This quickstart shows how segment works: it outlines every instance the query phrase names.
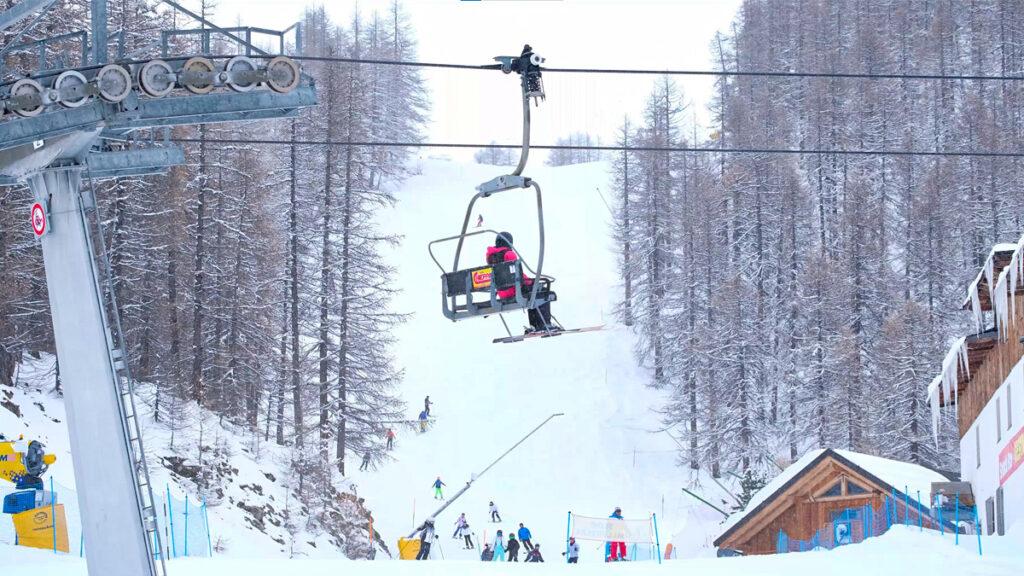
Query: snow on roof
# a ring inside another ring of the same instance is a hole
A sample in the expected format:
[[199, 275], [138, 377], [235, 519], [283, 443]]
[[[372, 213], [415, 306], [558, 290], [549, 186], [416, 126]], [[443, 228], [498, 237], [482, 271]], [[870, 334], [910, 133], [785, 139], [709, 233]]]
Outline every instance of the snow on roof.
[[[1016, 299], [1013, 297], [1017, 289], [1024, 281], [1024, 235], [1016, 244], [1008, 243], [1001, 243], [994, 246], [985, 262], [983, 269], [969, 287], [965, 305], [970, 308], [976, 325], [977, 332], [981, 333], [984, 329], [982, 313], [978, 291], [978, 286], [984, 276], [986, 283], [1000, 341], [1001, 343], [1016, 320]], [[941, 375], [928, 386], [927, 397], [931, 405], [933, 430], [936, 445], [938, 445], [939, 411], [939, 398], [940, 390], [945, 394], [947, 406], [950, 400], [950, 390], [955, 395], [957, 391], [958, 365], [962, 363], [966, 371], [968, 366], [967, 351], [963, 338], [954, 344], [943, 361]], [[1010, 261], [1000, 272], [994, 280], [994, 258], [996, 253], [1012, 252]]]
[[939, 473], [919, 465], [845, 450], [835, 450], [836, 453], [897, 490], [906, 494], [912, 499], [917, 500], [919, 493], [923, 505], [927, 506], [929, 501], [928, 496], [931, 492], [931, 483], [936, 482], [949, 482], [948, 478]]
[[818, 449], [810, 451], [775, 477], [753, 496], [744, 510], [733, 514], [723, 522], [719, 540], [746, 519], [753, 515], [763, 505], [782, 493], [789, 483], [798, 477], [827, 452], [846, 460], [896, 490], [901, 496], [905, 493], [913, 500], [917, 500], [919, 491], [922, 505], [928, 505], [932, 482], [948, 482], [947, 478], [941, 474], [919, 465], [845, 450], [835, 450]]
[[808, 452], [765, 485], [762, 489], [755, 493], [743, 511], [737, 512], [729, 516], [723, 524], [721, 534], [725, 534], [737, 525], [752, 512], [767, 501], [784, 487], [787, 483], [798, 475], [826, 451], [824, 449], [817, 449]]

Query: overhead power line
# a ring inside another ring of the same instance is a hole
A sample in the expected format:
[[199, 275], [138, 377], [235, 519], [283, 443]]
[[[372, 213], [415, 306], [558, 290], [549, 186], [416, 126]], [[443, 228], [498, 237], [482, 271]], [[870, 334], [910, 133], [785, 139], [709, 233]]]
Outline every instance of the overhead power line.
[[[607, 146], [587, 145], [541, 145], [531, 144], [530, 149], [557, 150], [583, 150], [617, 152], [653, 152], [686, 153], [800, 155], [879, 156], [967, 157], [1010, 158], [1024, 157], [1024, 152], [953, 150], [930, 151], [926, 150], [852, 149], [811, 149], [715, 147]], [[171, 142], [185, 143], [234, 144], [325, 146], [377, 147], [472, 149], [520, 149], [522, 144], [444, 143], [352, 141], [330, 140], [296, 140], [229, 138], [169, 138]]]
[[[691, 70], [655, 69], [617, 69], [541, 67], [542, 73], [571, 73], [594, 74], [705, 76], [799, 78], [900, 80], [986, 81], [1017, 81], [1024, 80], [1024, 75], [955, 75], [912, 73], [908, 74], [884, 73], [828, 72], [772, 71]], [[420, 62], [332, 57], [302, 56], [292, 56], [297, 60], [315, 62], [361, 64], [476, 70], [501, 70], [500, 64], [477, 65], [428, 62]]]

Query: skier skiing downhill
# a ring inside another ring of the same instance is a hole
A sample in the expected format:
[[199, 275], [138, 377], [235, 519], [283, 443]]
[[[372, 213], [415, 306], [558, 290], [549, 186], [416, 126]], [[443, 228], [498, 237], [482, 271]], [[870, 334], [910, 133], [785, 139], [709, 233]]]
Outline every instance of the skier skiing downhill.
[[441, 481], [441, 477], [438, 475], [433, 485], [435, 489], [435, 493], [434, 498], [439, 500], [443, 500], [442, 486], [446, 486], [446, 484]]
[[464, 513], [462, 513], [455, 523], [456, 528], [452, 538], [457, 539], [464, 530], [464, 529], [468, 524]]
[[463, 525], [463, 535], [465, 542], [465, 549], [474, 549], [475, 547], [472, 538], [472, 534], [469, 529], [470, 528], [468, 522]]
[[479, 214], [476, 226], [478, 228], [482, 227], [483, 223], [483, 219], [482, 214]]
[[435, 535], [434, 519], [432, 518], [427, 518], [421, 526], [416, 529], [420, 532], [420, 548], [416, 558], [416, 560], [428, 560], [431, 544], [434, 539]]
[[495, 522], [500, 522], [501, 518], [497, 507], [493, 501], [490, 501], [489, 506], [489, 511], [492, 523]]
[[427, 419], [427, 415], [425, 411], [421, 411], [418, 418], [420, 426], [420, 432], [425, 434], [426, 429]]
[[425, 415], [429, 418], [430, 414], [430, 408], [432, 404], [430, 400], [429, 396], [428, 394], [425, 398], [424, 403], [424, 411]]
[[[622, 561], [626, 560], [626, 549], [625, 542], [609, 542], [609, 554], [606, 561]], [[613, 513], [609, 518], [621, 520], [623, 519], [620, 507], [616, 507]]]
[[393, 443], [396, 436], [392, 429], [388, 429], [386, 438], [387, 438], [386, 446], [386, 450], [390, 451], [393, 447]]
[[[492, 266], [502, 262], [511, 262], [519, 259], [518, 255], [511, 249], [511, 245], [514, 241], [512, 235], [507, 232], [501, 232], [496, 237], [494, 246], [487, 247], [486, 258], [487, 263]], [[550, 301], [528, 310], [528, 315], [530, 327], [526, 329], [525, 334], [529, 334], [540, 331], [547, 331], [554, 332], [561, 331], [561, 328], [553, 324], [551, 320]], [[497, 296], [502, 299], [514, 298], [516, 291], [515, 287], [498, 291]], [[524, 291], [532, 289], [533, 279], [527, 278], [524, 273], [522, 285]], [[538, 296], [548, 295], [549, 286], [545, 281], [538, 289]]]

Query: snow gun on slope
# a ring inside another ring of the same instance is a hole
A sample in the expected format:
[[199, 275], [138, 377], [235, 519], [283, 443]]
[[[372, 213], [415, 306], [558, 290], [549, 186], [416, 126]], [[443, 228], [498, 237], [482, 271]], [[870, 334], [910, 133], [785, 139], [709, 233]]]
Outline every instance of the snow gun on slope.
[[0, 435], [0, 477], [15, 484], [17, 490], [5, 496], [3, 500], [3, 513], [12, 515], [19, 545], [40, 548], [52, 548], [67, 552], [69, 548], [66, 523], [63, 506], [56, 504], [56, 496], [51, 492], [45, 491], [42, 476], [56, 460], [55, 455], [45, 453], [45, 447], [40, 441], [26, 441], [22, 436], [17, 440], [9, 440]]

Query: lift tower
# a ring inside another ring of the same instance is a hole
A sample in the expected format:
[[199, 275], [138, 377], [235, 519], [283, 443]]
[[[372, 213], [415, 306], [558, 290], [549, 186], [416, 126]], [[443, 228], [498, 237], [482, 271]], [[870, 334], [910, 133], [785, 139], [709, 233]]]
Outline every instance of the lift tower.
[[[153, 576], [166, 574], [141, 433], [101, 223], [92, 186], [83, 187], [83, 181], [156, 173], [185, 160], [182, 149], [170, 143], [170, 127], [215, 122], [236, 122], [297, 116], [299, 108], [316, 104], [315, 84], [286, 53], [286, 34], [301, 53], [301, 29], [297, 24], [282, 32], [253, 28], [221, 28], [170, 0], [160, 2], [197, 21], [199, 29], [165, 31], [146, 48], [127, 54], [124, 30], [108, 31], [106, 0], [91, 0], [91, 29], [20, 44], [22, 36], [63, 0], [24, 0], [0, 15], [0, 30], [22, 26], [7, 46], [0, 46], [0, 184], [26, 183], [32, 192], [31, 227], [41, 241], [56, 347], [60, 362], [89, 573], [94, 576]], [[170, 55], [170, 39], [184, 36], [199, 40], [201, 54]], [[35, 70], [3, 70], [6, 59], [11, 53], [38, 55]], [[253, 45], [253, 34], [278, 42], [278, 54], [270, 54]], [[244, 52], [229, 56], [212, 54], [213, 38]], [[70, 42], [78, 46], [74, 54], [66, 48]]]

